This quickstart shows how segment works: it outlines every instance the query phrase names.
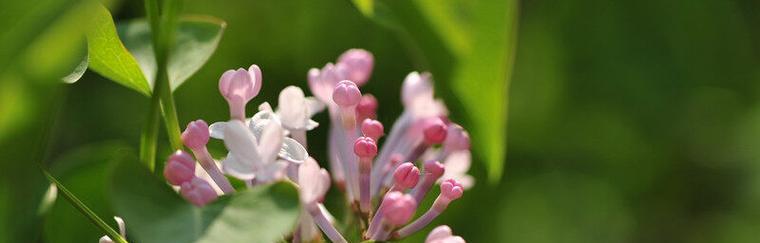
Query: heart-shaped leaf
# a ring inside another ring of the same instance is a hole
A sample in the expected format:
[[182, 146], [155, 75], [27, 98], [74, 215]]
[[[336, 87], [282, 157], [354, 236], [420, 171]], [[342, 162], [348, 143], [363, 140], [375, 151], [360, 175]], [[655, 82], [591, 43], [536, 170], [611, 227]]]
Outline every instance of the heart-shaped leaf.
[[93, 23], [91, 28], [87, 34], [89, 65], [91, 69], [105, 77], [120, 84], [137, 91], [145, 95], [150, 95], [151, 89], [136, 60], [120, 40], [115, 27], [113, 19], [108, 9], [100, 4], [93, 16]]
[[193, 206], [184, 200], [164, 182], [152, 174], [138, 162], [134, 161], [130, 163], [121, 163], [114, 172], [113, 178], [112, 201], [117, 212], [126, 222], [128, 234], [126, 238], [146, 243], [155, 242], [274, 242], [280, 240], [294, 228], [299, 212], [299, 203], [296, 189], [292, 184], [284, 182], [271, 185], [261, 186], [237, 192], [233, 195], [221, 197], [215, 202], [201, 208]]
[[[186, 16], [181, 18], [177, 28], [175, 42], [168, 61], [168, 72], [172, 90], [177, 88], [204, 65], [214, 52], [221, 38], [226, 25], [225, 21], [209, 16]], [[157, 69], [151, 39], [150, 27], [145, 19], [137, 19], [122, 23], [119, 23], [117, 29], [128, 50], [133, 54], [152, 87], [156, 74]]]

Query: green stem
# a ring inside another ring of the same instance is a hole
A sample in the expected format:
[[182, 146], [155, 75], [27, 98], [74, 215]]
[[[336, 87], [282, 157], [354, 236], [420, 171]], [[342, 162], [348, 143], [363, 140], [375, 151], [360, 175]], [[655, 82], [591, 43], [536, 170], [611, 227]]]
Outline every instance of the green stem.
[[159, 118], [160, 98], [155, 92], [151, 98], [151, 104], [146, 123], [141, 135], [140, 150], [140, 159], [151, 171], [155, 171], [156, 146], [159, 126]]
[[66, 200], [81, 213], [85, 216], [95, 225], [100, 229], [115, 242], [122, 243], [127, 243], [126, 239], [115, 230], [106, 223], [99, 217], [90, 209], [78, 198], [71, 192], [59, 181], [49, 173], [46, 169], [42, 168], [42, 172], [47, 178], [50, 181], [56, 186]]
[[147, 124], [141, 138], [141, 160], [153, 171], [155, 167], [156, 148], [158, 129], [158, 117], [162, 112], [170, 144], [173, 150], [177, 150], [182, 148], [180, 136], [180, 128], [177, 116], [174, 100], [172, 95], [168, 73], [168, 59], [173, 39], [177, 13], [179, 12], [180, 2], [177, 0], [160, 0], [164, 4], [159, 4], [159, 0], [146, 0], [145, 3], [146, 12], [150, 23], [155, 56], [157, 65], [157, 71], [153, 86], [153, 90]]

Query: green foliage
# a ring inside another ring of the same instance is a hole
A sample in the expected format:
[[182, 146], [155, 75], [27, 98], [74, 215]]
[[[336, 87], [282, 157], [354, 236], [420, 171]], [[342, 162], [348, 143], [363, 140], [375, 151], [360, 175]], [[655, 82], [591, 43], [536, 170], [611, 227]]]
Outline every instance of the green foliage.
[[[186, 16], [180, 19], [176, 32], [175, 42], [168, 61], [168, 72], [172, 91], [177, 88], [202, 67], [214, 52], [221, 38], [226, 25], [225, 21], [209, 16], [195, 15], [197, 16]], [[150, 84], [154, 84], [157, 68], [152, 43], [152, 39], [149, 25], [145, 19], [137, 19], [123, 23], [119, 23], [117, 27], [120, 36], [128, 50], [133, 54]]]
[[[90, 68], [102, 75], [120, 84], [146, 95], [150, 95], [156, 75], [157, 68], [156, 61], [152, 45], [152, 39], [149, 25], [145, 19], [139, 19], [114, 25], [110, 12], [103, 6], [98, 13], [95, 26], [88, 34]], [[168, 71], [172, 90], [176, 89], [185, 81], [202, 67], [214, 52], [220, 40], [226, 24], [222, 20], [209, 16], [199, 16], [184, 16], [180, 21], [177, 28], [174, 46], [168, 61]]]
[[479, 1], [443, 1], [427, 0], [405, 1], [352, 1], [364, 15], [394, 30], [399, 38], [403, 40], [410, 53], [416, 54], [414, 57], [419, 67], [430, 70], [436, 80], [444, 82], [437, 87], [445, 87], [437, 91], [447, 94], [452, 92], [457, 97], [462, 109], [452, 111], [454, 117], [462, 116], [468, 122], [473, 141], [473, 150], [477, 156], [481, 157], [487, 166], [489, 178], [494, 182], [500, 179], [505, 158], [507, 115], [506, 107], [514, 53], [517, 18], [517, 0]]
[[294, 186], [285, 182], [237, 192], [232, 196], [221, 197], [215, 202], [200, 208], [194, 206], [185, 201], [162, 180], [156, 177], [140, 164], [133, 161], [121, 163], [114, 172], [112, 195], [116, 211], [126, 222], [129, 235], [140, 242], [266, 242], [274, 242], [293, 229], [299, 213], [299, 203], [297, 193]]
[[43, 169], [42, 171], [47, 178], [54, 184], [55, 184], [61, 194], [65, 199], [81, 213], [87, 217], [92, 223], [100, 229], [107, 235], [116, 242], [122, 243], [126, 242], [122, 236], [118, 232], [112, 228], [100, 218], [79, 199], [71, 192], [61, 183], [48, 172]]
[[91, 69], [109, 79], [122, 85], [145, 95], [151, 94], [151, 89], [136, 60], [125, 47], [119, 38], [111, 15], [107, 8], [101, 5], [95, 12], [93, 20], [93, 25], [87, 34], [89, 64]]
[[[103, 217], [107, 223], [116, 226], [111, 218], [114, 214], [107, 196], [110, 169], [117, 163], [121, 161], [133, 162], [134, 151], [122, 144], [105, 143], [76, 149], [64, 155], [53, 163], [49, 172], [54, 175], [74, 194], [92, 210], [95, 214]], [[58, 199], [44, 217], [44, 237], [47, 242], [71, 243], [93, 241], [101, 237], [103, 233], [87, 221], [76, 208], [72, 207], [69, 203]]]
[[89, 17], [86, 10], [89, 1], [75, 0], [41, 0], [37, 1], [1, 1], [0, 6], [0, 24], [3, 30], [0, 35], [0, 75], [4, 74], [11, 69], [18, 68], [25, 71], [39, 79], [45, 79], [46, 75], [55, 76], [55, 73], [66, 69], [68, 65], [75, 63], [72, 54], [80, 50], [77, 46], [81, 40], [82, 25]]

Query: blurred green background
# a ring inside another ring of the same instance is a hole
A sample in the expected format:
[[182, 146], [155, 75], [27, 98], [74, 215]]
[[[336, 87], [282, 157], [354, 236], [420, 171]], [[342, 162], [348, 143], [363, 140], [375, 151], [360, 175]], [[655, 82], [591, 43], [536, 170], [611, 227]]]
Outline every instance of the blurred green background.
[[[507, 156], [501, 180], [489, 184], [484, 156], [476, 151], [472, 171], [478, 183], [433, 224], [447, 224], [470, 242], [754, 242], [760, 237], [760, 13], [760, 2], [751, 0], [645, 1], [529, 1], [520, 1], [515, 61], [508, 96], [506, 102], [486, 105], [508, 110], [508, 146], [500, 151]], [[82, 155], [110, 149], [126, 154], [136, 151], [149, 100], [90, 71], [79, 82], [70, 85], [50, 84], [49, 75], [37, 75], [40, 63], [17, 54], [18, 44], [32, 39], [60, 15], [57, 11], [34, 12], [24, 16], [36, 18], [25, 22], [32, 30], [11, 29], [0, 35], [0, 41], [17, 44], [1, 46], [2, 68], [9, 67], [0, 78], [0, 242], [47, 242], [55, 235], [60, 242], [95, 242], [101, 233], [61, 200], [52, 208], [67, 224], [56, 224], [36, 212], [47, 185], [35, 162], [48, 162], [71, 188], [106, 219], [111, 215], [104, 185], [107, 155], [86, 162]], [[186, 1], [183, 12], [213, 15], [229, 23], [217, 51], [200, 71], [175, 92], [180, 124], [196, 119], [218, 121], [228, 118], [227, 107], [217, 90], [218, 78], [223, 71], [256, 63], [263, 69], [264, 86], [254, 105], [267, 100], [275, 104], [278, 91], [290, 84], [306, 88], [306, 70], [333, 61], [347, 48], [364, 48], [375, 53], [375, 74], [363, 90], [374, 94], [380, 101], [379, 119], [389, 125], [401, 111], [399, 96], [401, 81], [408, 72], [429, 67], [438, 81], [436, 93], [450, 104], [452, 116], [472, 128], [455, 90], [468, 86], [452, 85], [446, 67], [456, 65], [444, 55], [422, 57], [398, 31], [365, 17], [347, 0], [316, 1], [292, 0], [280, 1]], [[324, 162], [327, 115], [315, 118], [324, 125], [309, 135], [311, 153]], [[111, 8], [117, 21], [144, 16], [142, 1], [126, 1]], [[402, 18], [401, 24], [413, 33], [427, 33], [414, 18]], [[18, 27], [11, 4], [5, 3], [2, 23]], [[54, 10], [76, 1], [31, 1]], [[221, 155], [223, 144], [214, 143], [211, 152]], [[57, 52], [45, 52], [43, 60], [54, 59]], [[432, 49], [441, 43], [422, 43], [418, 44]], [[493, 114], [473, 114], [489, 120]], [[62, 66], [72, 66], [73, 61], [64, 59]], [[408, 242], [420, 241], [423, 233]], [[476, 93], [484, 87], [471, 86]], [[467, 1], [454, 1], [465, 6]]]

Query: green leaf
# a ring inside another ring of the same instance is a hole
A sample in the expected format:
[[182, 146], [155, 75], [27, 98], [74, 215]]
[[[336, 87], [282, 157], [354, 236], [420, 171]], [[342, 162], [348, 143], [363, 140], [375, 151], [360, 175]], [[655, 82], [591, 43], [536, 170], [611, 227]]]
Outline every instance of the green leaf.
[[[225, 21], [209, 16], [186, 16], [181, 18], [176, 31], [175, 43], [171, 52], [168, 63], [168, 72], [172, 91], [177, 88], [202, 67], [215, 51], [221, 38], [226, 25]], [[157, 68], [155, 60], [150, 29], [146, 19], [137, 19], [123, 23], [119, 23], [117, 29], [128, 50], [134, 55], [152, 87], [155, 79]]]
[[[370, 14], [364, 11], [361, 12], [381, 25], [386, 26], [395, 31], [406, 47], [419, 68], [431, 71], [436, 81], [437, 91], [447, 97], [452, 94], [458, 99], [454, 102], [448, 101], [449, 105], [457, 109], [451, 109], [452, 117], [457, 118], [462, 117], [471, 133], [473, 142], [472, 149], [476, 156], [485, 163], [491, 182], [499, 181], [502, 173], [506, 149], [507, 106], [509, 81], [512, 68], [515, 40], [517, 13], [517, 0], [473, 1], [444, 1], [428, 0], [396, 1], [374, 1], [375, 11]], [[358, 1], [354, 1], [359, 10], [363, 8]]]
[[[87, 145], [67, 153], [52, 164], [48, 171], [66, 185], [68, 190], [78, 195], [80, 200], [87, 203], [88, 207], [96, 214], [106, 217], [106, 222], [115, 227], [114, 220], [109, 220], [110, 216], [115, 216], [107, 197], [108, 184], [110, 180], [108, 171], [119, 161], [127, 161], [131, 162], [134, 157], [133, 152], [128, 146], [120, 143], [103, 143], [95, 145]], [[65, 201], [58, 200], [46, 214], [44, 218], [44, 236], [46, 242], [71, 243], [92, 241], [101, 237], [103, 233], [88, 224], [87, 219]]]
[[107, 224], [92, 211], [80, 200], [48, 172], [44, 169], [41, 170], [47, 178], [53, 183], [54, 183], [61, 193], [70, 203], [89, 219], [92, 223], [103, 231], [107, 235], [116, 242], [126, 243], [126, 241], [117, 231], [112, 228]]
[[87, 34], [90, 68], [103, 76], [124, 86], [137, 91], [145, 95], [150, 95], [151, 89], [136, 60], [129, 52], [119, 38], [111, 15], [107, 8], [101, 5], [94, 14], [93, 19], [93, 25]]
[[299, 204], [297, 192], [293, 185], [285, 182], [239, 191], [232, 196], [223, 196], [213, 203], [201, 208], [193, 206], [184, 200], [163, 181], [153, 175], [142, 165], [136, 162], [122, 163], [115, 169], [112, 196], [116, 211], [125, 219], [130, 236], [141, 242], [274, 242], [281, 239], [294, 228], [299, 212]]
[[514, 59], [516, 42], [517, 22], [517, 0], [501, 0], [499, 1], [480, 1], [475, 4], [475, 11], [478, 13], [474, 19], [471, 48], [462, 59], [462, 65], [455, 71], [452, 85], [453, 89], [465, 108], [469, 118], [476, 151], [484, 157], [487, 164], [488, 174], [491, 181], [498, 181], [502, 175], [506, 151], [508, 92]]

